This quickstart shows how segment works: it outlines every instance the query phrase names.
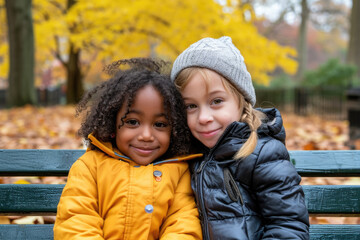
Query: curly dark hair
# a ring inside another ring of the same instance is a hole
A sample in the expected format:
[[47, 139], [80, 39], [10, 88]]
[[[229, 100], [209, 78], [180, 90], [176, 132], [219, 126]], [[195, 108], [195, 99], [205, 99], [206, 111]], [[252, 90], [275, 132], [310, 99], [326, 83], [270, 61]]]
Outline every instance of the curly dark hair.
[[[110, 142], [115, 146], [115, 140], [111, 136], [116, 130], [116, 117], [125, 102], [127, 105], [127, 110], [122, 119], [124, 119], [129, 111], [129, 109], [133, 103], [136, 93], [142, 88], [149, 85], [153, 86], [163, 97], [163, 101], [166, 117], [170, 123], [171, 129], [170, 145], [163, 157], [171, 157], [171, 156], [188, 154], [190, 145], [190, 132], [187, 125], [185, 106], [181, 95], [169, 78], [169, 74], [163, 74], [164, 70], [169, 64], [163, 61], [146, 58], [131, 58], [117, 61], [103, 68], [108, 74], [113, 75], [110, 79], [102, 83], [86, 93], [77, 106], [76, 111], [77, 117], [81, 113], [86, 112], [80, 128], [78, 134], [82, 137], [88, 140], [88, 136], [91, 132], [98, 140]], [[124, 66], [131, 67], [122, 70]], [[97, 149], [92, 144], [91, 149]]]

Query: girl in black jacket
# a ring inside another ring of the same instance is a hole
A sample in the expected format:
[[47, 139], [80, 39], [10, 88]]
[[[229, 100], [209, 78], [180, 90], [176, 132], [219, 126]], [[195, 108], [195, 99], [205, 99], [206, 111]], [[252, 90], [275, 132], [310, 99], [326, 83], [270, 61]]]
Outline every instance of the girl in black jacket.
[[187, 107], [187, 119], [188, 125], [195, 139], [195, 146], [205, 154], [202, 161], [195, 162], [192, 167], [192, 187], [195, 193], [201, 219], [204, 239], [250, 239], [309, 239], [309, 219], [302, 188], [299, 184], [301, 179], [294, 167], [289, 160], [289, 155], [285, 145], [285, 132], [280, 113], [275, 109], [254, 109], [256, 98], [250, 74], [247, 70], [242, 56], [239, 50], [233, 45], [230, 37], [224, 37], [217, 39], [205, 38], [193, 44], [177, 57], [170, 76], [181, 92]]

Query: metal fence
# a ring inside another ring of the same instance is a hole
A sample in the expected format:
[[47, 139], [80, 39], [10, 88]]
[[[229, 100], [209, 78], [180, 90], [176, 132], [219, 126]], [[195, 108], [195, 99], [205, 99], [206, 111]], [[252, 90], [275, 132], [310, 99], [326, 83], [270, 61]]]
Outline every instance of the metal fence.
[[[65, 99], [66, 97], [64, 92], [63, 92], [61, 88], [53, 88], [39, 89], [40, 88], [36, 89], [37, 101], [39, 106], [50, 106], [54, 105], [65, 104]], [[6, 89], [0, 89], [0, 108], [5, 108], [7, 107], [6, 94]]]
[[257, 99], [257, 107], [275, 107], [282, 111], [293, 113], [304, 116], [309, 115], [318, 115], [328, 119], [339, 120], [343, 120], [347, 118], [346, 99], [346, 89], [327, 87], [320, 88], [311, 88], [275, 89], [256, 89]]

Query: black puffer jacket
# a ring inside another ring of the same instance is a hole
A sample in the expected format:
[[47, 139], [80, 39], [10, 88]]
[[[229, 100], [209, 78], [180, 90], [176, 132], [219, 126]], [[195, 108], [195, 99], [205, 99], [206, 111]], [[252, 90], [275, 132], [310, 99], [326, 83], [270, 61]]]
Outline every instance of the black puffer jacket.
[[249, 137], [249, 129], [246, 123], [235, 122], [230, 125], [214, 147], [210, 150], [203, 147], [205, 156], [203, 161], [195, 162], [192, 167], [192, 187], [195, 193], [202, 223], [204, 239], [217, 239], [221, 240], [236, 239], [246, 240], [265, 239], [309, 239], [309, 219], [302, 188], [299, 184], [301, 179], [294, 167], [290, 162], [288, 152], [284, 144], [285, 134], [280, 113], [275, 109], [262, 110], [268, 117], [268, 121], [261, 126], [258, 131], [259, 140], [255, 151], [246, 159], [234, 161], [232, 157]]

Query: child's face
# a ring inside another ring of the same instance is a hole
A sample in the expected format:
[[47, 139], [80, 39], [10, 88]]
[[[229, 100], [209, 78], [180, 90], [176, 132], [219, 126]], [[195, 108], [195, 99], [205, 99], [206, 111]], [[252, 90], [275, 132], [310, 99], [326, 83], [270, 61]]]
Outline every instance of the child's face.
[[116, 133], [116, 144], [120, 152], [131, 158], [135, 163], [142, 165], [147, 165], [163, 155], [168, 149], [170, 142], [171, 128], [165, 114], [163, 103], [163, 99], [159, 92], [149, 85], [140, 89], [137, 93], [126, 117], [123, 121], [123, 126], [121, 119], [125, 114], [127, 109], [127, 105], [125, 102], [117, 115], [117, 120], [116, 124], [117, 128]]
[[198, 71], [193, 74], [189, 79], [188, 83], [181, 92], [187, 107], [187, 119], [188, 125], [194, 137], [196, 138], [209, 148], [214, 147], [218, 140], [229, 124], [235, 121], [239, 121], [242, 114], [238, 98], [232, 93], [226, 90], [222, 82], [220, 75], [213, 71], [205, 69], [205, 72], [209, 79], [205, 80], [202, 74]]

